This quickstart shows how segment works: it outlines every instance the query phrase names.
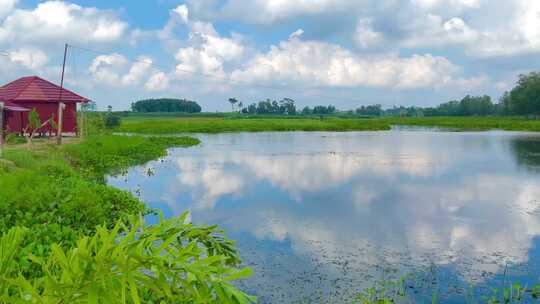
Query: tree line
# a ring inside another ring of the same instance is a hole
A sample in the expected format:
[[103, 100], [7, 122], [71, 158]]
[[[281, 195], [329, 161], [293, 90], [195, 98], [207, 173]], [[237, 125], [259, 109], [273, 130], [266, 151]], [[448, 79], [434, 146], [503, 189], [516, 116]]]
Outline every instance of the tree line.
[[[323, 106], [305, 107], [301, 110], [297, 109], [295, 102], [292, 98], [284, 98], [280, 100], [272, 100], [268, 99], [246, 105], [237, 98], [228, 98], [232, 111], [245, 114], [282, 115], [325, 115], [339, 113], [366, 116], [474, 116], [501, 115], [540, 115], [540, 72], [532, 72], [532, 73], [520, 75], [516, 86], [511, 90], [507, 92], [495, 103], [488, 95], [478, 96], [467, 95], [460, 100], [452, 100], [433, 107], [406, 107], [402, 106], [385, 109], [379, 104], [363, 106], [351, 111], [338, 111], [333, 105]], [[200, 105], [196, 102], [183, 99], [163, 98], [159, 99], [150, 99], [142, 100], [132, 103], [132, 111], [137, 112], [177, 112], [198, 113], [202, 110]]]
[[517, 115], [540, 116], [540, 72], [532, 72], [532, 73], [520, 75], [517, 84], [512, 90], [505, 92], [497, 102], [493, 102], [490, 96], [472, 96], [468, 95], [460, 100], [454, 100], [443, 103], [435, 107], [395, 107], [388, 109], [383, 109], [380, 104], [363, 106], [355, 110], [355, 114], [370, 116], [476, 116], [499, 115]]
[[150, 99], [142, 100], [132, 103], [131, 107], [132, 111], [137, 112], [177, 112], [198, 113], [202, 110], [201, 106], [196, 102], [183, 99], [165, 98], [159, 99]]
[[236, 109], [241, 113], [246, 114], [252, 114], [297, 115], [323, 115], [337, 113], [336, 107], [332, 105], [325, 106], [321, 105], [312, 108], [308, 107], [304, 107], [301, 111], [298, 111], [294, 100], [290, 98], [284, 98], [278, 101], [268, 99], [244, 106], [242, 102], [235, 98], [229, 98], [229, 103], [231, 103], [234, 112], [235, 105], [237, 105]]

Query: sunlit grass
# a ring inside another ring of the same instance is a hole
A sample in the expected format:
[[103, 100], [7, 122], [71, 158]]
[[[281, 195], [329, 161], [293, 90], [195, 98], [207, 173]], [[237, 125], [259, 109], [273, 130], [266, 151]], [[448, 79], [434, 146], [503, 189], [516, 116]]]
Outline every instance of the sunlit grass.
[[357, 118], [325, 117], [322, 119], [313, 117], [309, 118], [300, 116], [286, 117], [265, 116], [261, 117], [253, 116], [207, 117], [162, 117], [154, 115], [130, 117], [125, 118], [118, 131], [123, 132], [146, 134], [202, 133], [245, 132], [280, 131], [370, 131], [389, 130], [393, 125], [400, 126], [414, 126], [437, 127], [454, 131], [480, 131], [493, 130], [524, 131], [540, 131], [540, 120], [528, 119], [520, 117], [425, 117], [413, 118], [409, 117]]

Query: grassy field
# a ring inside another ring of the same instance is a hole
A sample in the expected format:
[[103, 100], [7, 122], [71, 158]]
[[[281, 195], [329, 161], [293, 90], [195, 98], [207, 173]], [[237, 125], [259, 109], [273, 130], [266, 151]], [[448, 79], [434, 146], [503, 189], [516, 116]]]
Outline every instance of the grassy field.
[[458, 131], [477, 131], [496, 130], [519, 131], [527, 131], [540, 132], [540, 120], [528, 119], [520, 117], [422, 117], [420, 118], [396, 117], [378, 119], [380, 122], [392, 125], [415, 126], [436, 127]]
[[146, 116], [139, 116], [125, 117], [118, 131], [123, 132], [146, 134], [200, 133], [241, 132], [284, 131], [366, 131], [389, 130], [392, 125], [438, 127], [458, 131], [466, 131], [471, 130], [482, 131], [495, 129], [517, 131], [540, 131], [540, 120], [531, 120], [519, 117], [433, 117], [411, 118], [390, 117], [380, 118], [349, 118], [327, 117], [322, 120], [317, 118], [291, 117], [237, 117], [161, 117], [154, 114]]
[[185, 118], [148, 118], [139, 117], [124, 119], [121, 126], [118, 130], [122, 132], [138, 133], [143, 134], [167, 134], [188, 132], [199, 133], [244, 132], [281, 131], [347, 131], [386, 130], [391, 127], [384, 122], [376, 120], [364, 119], [349, 119], [327, 118], [322, 120], [318, 119], [310, 119], [300, 118], [296, 119], [284, 118]]

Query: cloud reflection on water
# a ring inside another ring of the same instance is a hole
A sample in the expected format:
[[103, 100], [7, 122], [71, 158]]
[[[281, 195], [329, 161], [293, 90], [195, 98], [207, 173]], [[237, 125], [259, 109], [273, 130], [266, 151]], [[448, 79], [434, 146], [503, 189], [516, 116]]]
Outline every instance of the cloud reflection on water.
[[[451, 265], [464, 280], [482, 280], [486, 273], [498, 273], [506, 263], [527, 263], [533, 237], [540, 235], [540, 177], [533, 171], [519, 170], [522, 165], [537, 165], [520, 159], [531, 145], [522, 143], [525, 139], [519, 135], [507, 133], [368, 132], [335, 134], [331, 133], [233, 134], [203, 137], [203, 146], [187, 150], [174, 150], [173, 163], [157, 168], [155, 178], [160, 179], [160, 172], [168, 172], [163, 183], [170, 185], [163, 201], [156, 201], [152, 188], [143, 189], [146, 198], [155, 208], [166, 202], [176, 214], [186, 208], [192, 209], [195, 222], [218, 223], [237, 237], [241, 247], [244, 238], [254, 238], [245, 243], [270, 242], [288, 244], [295, 255], [308, 257], [313, 261], [346, 261], [350, 271], [363, 272], [384, 263], [411, 268], [430, 265]], [[325, 263], [324, 271], [338, 271], [340, 263]], [[258, 255], [273, 254], [268, 250], [255, 250]]]

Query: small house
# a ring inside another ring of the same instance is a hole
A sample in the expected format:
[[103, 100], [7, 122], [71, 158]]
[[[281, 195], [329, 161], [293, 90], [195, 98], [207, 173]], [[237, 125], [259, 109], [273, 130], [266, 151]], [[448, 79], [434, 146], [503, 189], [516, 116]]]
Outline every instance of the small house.
[[[4, 112], [4, 122], [3, 129], [8, 133], [17, 133], [22, 134], [28, 125], [28, 116], [30, 111], [34, 109], [38, 112], [41, 121], [44, 122], [52, 118], [58, 125], [58, 112], [60, 99], [65, 106], [62, 113], [62, 133], [77, 133], [77, 103], [86, 103], [90, 100], [66, 89], [61, 89], [58, 85], [36, 76], [30, 76], [21, 78], [0, 87], [0, 101], [5, 103]], [[38, 131], [40, 133], [56, 133], [49, 124], [48, 124]]]

